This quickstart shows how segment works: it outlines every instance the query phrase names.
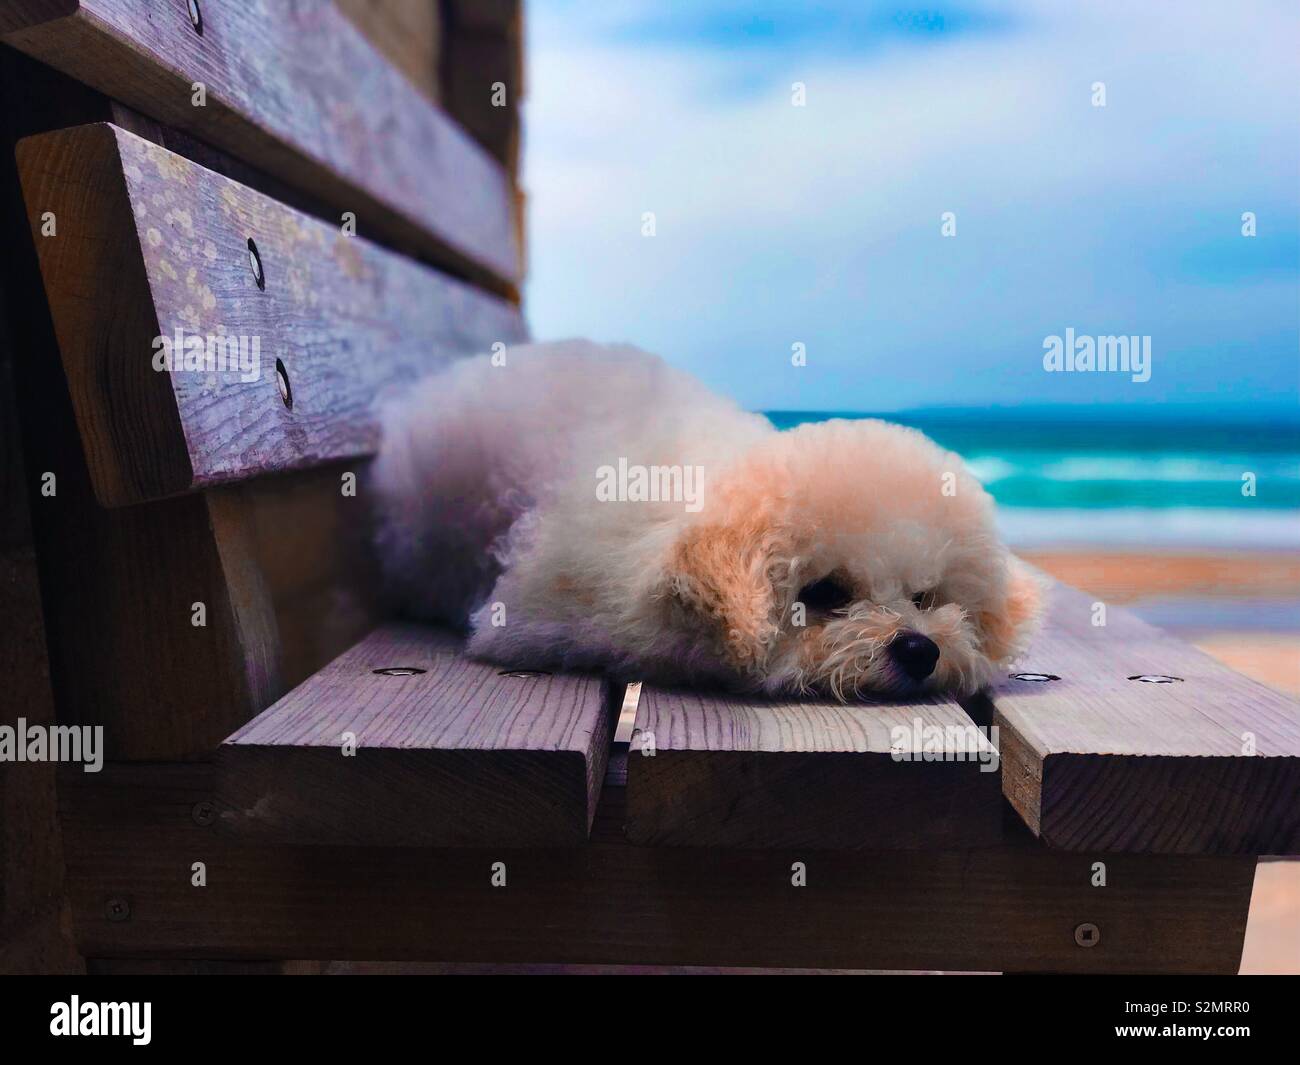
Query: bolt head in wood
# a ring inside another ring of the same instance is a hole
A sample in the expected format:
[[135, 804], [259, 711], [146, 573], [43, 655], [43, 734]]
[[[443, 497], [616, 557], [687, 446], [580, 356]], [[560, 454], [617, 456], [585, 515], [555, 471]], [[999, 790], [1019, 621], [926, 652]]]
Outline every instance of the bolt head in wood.
[[523, 679], [529, 679], [547, 676], [551, 675], [549, 671], [535, 670], [502, 670], [497, 674], [500, 676]]
[[192, 808], [191, 814], [193, 822], [200, 826], [209, 826], [216, 820], [216, 806], [211, 802], [205, 800], [197, 803]]
[[1009, 675], [1011, 679], [1029, 682], [1046, 682], [1057, 681], [1061, 679], [1058, 675], [1042, 673], [1022, 672]]
[[254, 279], [259, 290], [265, 290], [266, 285], [263, 264], [255, 241], [250, 237], [247, 242], [250, 265]]
[[127, 920], [130, 916], [130, 905], [124, 898], [114, 897], [107, 900], [105, 907], [105, 917], [111, 922], [121, 922]]
[[1146, 683], [1163, 684], [1182, 682], [1183, 678], [1166, 675], [1145, 674], [1130, 676], [1127, 679], [1131, 681], [1137, 681]]
[[288, 377], [287, 371], [281, 359], [276, 358], [275, 370], [277, 386], [283, 402], [286, 408], [291, 410], [293, 406], [293, 400], [292, 389]]
[[203, 31], [203, 23], [202, 14], [199, 5], [198, 0], [187, 0], [187, 7], [191, 23], [197, 33], [201, 36]]
[[1098, 926], [1092, 923], [1086, 922], [1078, 925], [1074, 931], [1074, 940], [1079, 947], [1089, 948], [1096, 946], [1100, 940], [1100, 930]]
[[387, 667], [375, 669], [372, 672], [377, 675], [399, 677], [423, 674], [427, 671], [421, 667], [399, 666], [397, 667]]

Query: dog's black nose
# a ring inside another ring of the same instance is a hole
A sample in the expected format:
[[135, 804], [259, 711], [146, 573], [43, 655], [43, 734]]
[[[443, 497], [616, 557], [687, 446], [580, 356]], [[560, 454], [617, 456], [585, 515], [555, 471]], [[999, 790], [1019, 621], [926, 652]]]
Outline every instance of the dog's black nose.
[[902, 631], [897, 634], [887, 647], [888, 654], [904, 673], [915, 681], [924, 680], [933, 672], [940, 655], [939, 647], [927, 637], [914, 631]]

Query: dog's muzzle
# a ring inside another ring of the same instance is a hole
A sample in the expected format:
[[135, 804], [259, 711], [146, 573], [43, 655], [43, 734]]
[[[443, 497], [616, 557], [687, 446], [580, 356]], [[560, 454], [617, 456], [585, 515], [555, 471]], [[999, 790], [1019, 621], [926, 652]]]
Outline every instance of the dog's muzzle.
[[940, 655], [939, 647], [929, 638], [915, 631], [907, 630], [898, 633], [888, 645], [886, 650], [891, 660], [911, 679], [918, 682], [924, 680], [933, 673]]

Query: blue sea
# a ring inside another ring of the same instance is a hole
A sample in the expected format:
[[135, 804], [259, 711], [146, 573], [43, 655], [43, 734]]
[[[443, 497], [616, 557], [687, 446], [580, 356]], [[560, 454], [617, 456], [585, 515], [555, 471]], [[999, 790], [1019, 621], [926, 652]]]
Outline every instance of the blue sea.
[[[1214, 547], [1300, 551], [1300, 417], [1287, 410], [1251, 414], [1141, 412], [1108, 408], [920, 409], [877, 416], [918, 428], [944, 446], [958, 453], [997, 501], [1002, 532], [1012, 546]], [[877, 417], [869, 414], [772, 411], [765, 414], [779, 429], [827, 419]], [[1243, 494], [1243, 474], [1254, 473], [1254, 496]]]

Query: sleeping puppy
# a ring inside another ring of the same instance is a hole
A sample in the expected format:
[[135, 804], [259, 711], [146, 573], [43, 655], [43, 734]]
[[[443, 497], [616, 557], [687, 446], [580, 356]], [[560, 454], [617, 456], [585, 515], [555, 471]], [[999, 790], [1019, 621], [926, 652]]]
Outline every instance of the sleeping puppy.
[[675, 683], [720, 683], [743, 690], [848, 697], [975, 692], [1025, 646], [1037, 613], [1039, 584], [995, 536], [991, 499], [958, 459], [915, 430], [873, 420], [834, 420], [781, 432], [653, 356], [629, 347], [570, 341], [509, 348], [503, 359], [486, 355], [464, 360], [421, 382], [383, 409], [384, 442], [373, 469], [379, 493], [377, 544], [389, 592], [407, 614], [468, 629], [469, 653], [510, 668], [597, 668], [623, 679]]

